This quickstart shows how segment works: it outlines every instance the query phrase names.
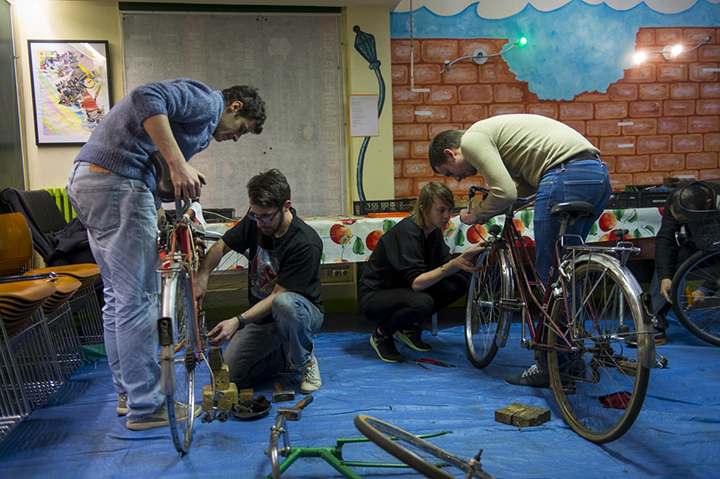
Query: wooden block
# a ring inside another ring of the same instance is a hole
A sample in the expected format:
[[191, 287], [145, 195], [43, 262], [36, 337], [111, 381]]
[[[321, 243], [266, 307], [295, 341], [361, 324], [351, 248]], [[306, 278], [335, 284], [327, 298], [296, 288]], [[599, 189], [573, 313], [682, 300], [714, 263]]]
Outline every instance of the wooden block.
[[223, 362], [222, 351], [221, 347], [217, 346], [210, 347], [208, 354], [208, 362], [211, 370], [214, 371], [222, 369]]
[[495, 412], [495, 420], [502, 423], [522, 427], [527, 427], [536, 426], [548, 422], [551, 418], [550, 410], [534, 406], [529, 406], [518, 403], [514, 403]]
[[[233, 405], [238, 403], [238, 391], [235, 383], [230, 383], [228, 389], [223, 391], [215, 391], [219, 393], [218, 410], [230, 410]], [[203, 411], [207, 412], [212, 409], [213, 399], [212, 385], [205, 385], [203, 388]]]
[[228, 389], [230, 384], [229, 375], [229, 366], [224, 364], [223, 364], [221, 369], [217, 370], [213, 370], [213, 374], [215, 386], [216, 390], [224, 391]]
[[254, 390], [252, 389], [241, 389], [239, 393], [239, 403], [242, 403], [246, 401], [252, 401], [254, 398]]

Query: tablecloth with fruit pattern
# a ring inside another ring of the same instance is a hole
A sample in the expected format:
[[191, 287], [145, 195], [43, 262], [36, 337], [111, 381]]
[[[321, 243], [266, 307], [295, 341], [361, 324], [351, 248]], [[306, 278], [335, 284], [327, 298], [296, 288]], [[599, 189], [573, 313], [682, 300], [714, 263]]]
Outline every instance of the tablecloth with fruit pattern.
[[[388, 217], [378, 218], [347, 216], [336, 216], [332, 217], [302, 217], [317, 232], [324, 243], [323, 264], [367, 261], [382, 234], [396, 224], [403, 217]], [[588, 243], [614, 239], [613, 233], [621, 228], [629, 231], [625, 239], [654, 237], [659, 229], [662, 216], [662, 208], [643, 208], [622, 210], [606, 210], [593, 227], [587, 239]], [[453, 217], [442, 233], [450, 249], [451, 253], [459, 253], [487, 236], [487, 229], [493, 224], [503, 224], [505, 216], [501, 215], [493, 218], [484, 225], [469, 226], [460, 222], [459, 217]], [[513, 221], [526, 240], [526, 245], [534, 246], [533, 210], [526, 210], [517, 213]], [[219, 269], [244, 268], [248, 262], [242, 255], [230, 254], [223, 259]], [[215, 231], [224, 232], [233, 224], [217, 224], [208, 226]]]

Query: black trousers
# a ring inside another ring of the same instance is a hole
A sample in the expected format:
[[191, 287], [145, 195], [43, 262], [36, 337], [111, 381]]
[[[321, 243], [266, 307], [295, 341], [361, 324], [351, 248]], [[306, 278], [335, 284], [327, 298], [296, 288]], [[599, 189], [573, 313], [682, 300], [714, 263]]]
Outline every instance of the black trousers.
[[419, 323], [458, 300], [467, 293], [470, 275], [469, 273], [462, 271], [447, 277], [423, 291], [417, 292], [409, 288], [400, 288], [378, 291], [368, 290], [361, 287], [359, 294], [359, 310], [369, 320], [378, 325], [384, 334], [391, 335], [396, 331], [405, 329], [408, 325]]

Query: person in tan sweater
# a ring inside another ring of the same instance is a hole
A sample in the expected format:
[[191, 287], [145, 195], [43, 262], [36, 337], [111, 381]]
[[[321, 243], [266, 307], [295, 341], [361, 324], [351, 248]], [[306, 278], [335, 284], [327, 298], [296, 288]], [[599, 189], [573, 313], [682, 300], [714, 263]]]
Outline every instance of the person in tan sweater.
[[[493, 216], [503, 213], [519, 199], [536, 195], [534, 217], [536, 269], [543, 282], [547, 281], [560, 225], [558, 221], [550, 217], [550, 206], [563, 202], [584, 201], [595, 206], [595, 217], [576, 222], [568, 227], [567, 234], [580, 236], [584, 240], [595, 222], [603, 212], [612, 190], [606, 165], [600, 160], [599, 150], [575, 130], [562, 123], [543, 116], [527, 114], [513, 114], [493, 117], [476, 122], [466, 131], [450, 130], [442, 132], [432, 139], [429, 149], [430, 164], [435, 172], [459, 181], [478, 174], [484, 179], [490, 192], [487, 197], [471, 210], [463, 209], [460, 214], [461, 222], [468, 224], [483, 223]], [[547, 373], [535, 365], [522, 374], [505, 378], [508, 383], [540, 387], [550, 387]]]

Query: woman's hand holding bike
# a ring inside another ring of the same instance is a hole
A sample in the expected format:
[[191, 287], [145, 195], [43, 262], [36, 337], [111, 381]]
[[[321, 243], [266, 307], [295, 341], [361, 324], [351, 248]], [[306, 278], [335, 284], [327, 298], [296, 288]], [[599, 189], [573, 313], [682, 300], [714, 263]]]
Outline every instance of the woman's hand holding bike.
[[483, 266], [475, 266], [475, 260], [476, 256], [487, 248], [488, 243], [484, 242], [480, 242], [467, 249], [458, 256], [452, 260], [458, 268], [473, 273], [478, 272]]

